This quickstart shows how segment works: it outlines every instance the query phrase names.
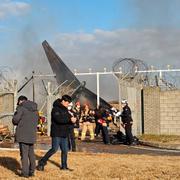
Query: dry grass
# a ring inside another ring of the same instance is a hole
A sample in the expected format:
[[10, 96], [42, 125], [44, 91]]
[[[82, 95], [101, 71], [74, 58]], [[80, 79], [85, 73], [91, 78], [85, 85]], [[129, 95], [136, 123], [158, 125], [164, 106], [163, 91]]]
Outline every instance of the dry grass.
[[[56, 153], [50, 160], [45, 168], [45, 172], [40, 172], [36, 171], [36, 176], [28, 179], [37, 180], [55, 180], [62, 179], [60, 180], [78, 179], [79, 180], [90, 179], [94, 180], [99, 179], [110, 179], [117, 180], [121, 179], [126, 180], [126, 179], [131, 180], [149, 180], [160, 179], [165, 180], [180, 179], [180, 156], [161, 156], [139, 155], [124, 155], [104, 154], [82, 153], [69, 153], [69, 157], [68, 161], [69, 167], [75, 170], [71, 172], [66, 171], [62, 171], [58, 169], [60, 158], [60, 153]], [[0, 151], [0, 179], [4, 180], [9, 179], [7, 180], [21, 179], [16, 173], [20, 166], [20, 157], [18, 151]], [[44, 153], [37, 151], [37, 159], [43, 155]]]
[[151, 141], [163, 143], [173, 143], [180, 144], [180, 136], [174, 135], [154, 135], [148, 134], [150, 135], [142, 135], [140, 138], [139, 136], [140, 140]]

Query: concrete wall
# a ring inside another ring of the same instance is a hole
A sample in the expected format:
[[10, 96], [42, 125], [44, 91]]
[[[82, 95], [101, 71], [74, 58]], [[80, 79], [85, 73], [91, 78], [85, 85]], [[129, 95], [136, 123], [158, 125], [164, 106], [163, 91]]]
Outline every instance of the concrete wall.
[[[141, 94], [141, 87], [136, 84], [131, 85], [131, 84], [124, 83], [124, 85], [122, 82], [121, 87], [121, 99], [127, 99], [128, 101], [129, 107], [131, 108], [133, 121], [133, 128], [132, 126], [133, 135], [140, 135], [142, 133], [141, 126]], [[123, 132], [123, 129], [122, 130]]]
[[141, 134], [141, 90], [137, 87], [128, 87], [127, 90], [128, 98], [128, 102], [132, 112], [133, 124], [132, 131], [134, 135], [138, 135]]
[[160, 134], [160, 89], [158, 88], [150, 87], [146, 87], [143, 89], [144, 103], [144, 134]]
[[171, 91], [162, 91], [160, 94], [160, 130], [161, 134], [176, 135], [180, 135], [180, 90], [175, 90]]
[[11, 132], [12, 134], [13, 132], [12, 116], [12, 115], [14, 111], [14, 94], [12, 93], [6, 93], [2, 92], [1, 94], [0, 92], [0, 124], [7, 125], [8, 125], [9, 129]]
[[144, 93], [144, 133], [147, 134], [156, 134], [175, 135], [180, 135], [180, 90], [170, 90], [162, 91], [158, 88], [150, 87], [146, 88], [145, 87], [143, 91]]

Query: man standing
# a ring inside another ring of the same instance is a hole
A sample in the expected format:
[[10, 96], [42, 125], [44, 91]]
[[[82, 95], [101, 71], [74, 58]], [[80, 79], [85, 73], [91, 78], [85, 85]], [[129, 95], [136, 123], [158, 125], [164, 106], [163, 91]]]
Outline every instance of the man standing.
[[22, 171], [20, 176], [25, 177], [34, 176], [35, 166], [36, 168], [35, 159], [34, 148], [34, 144], [36, 140], [36, 132], [38, 121], [38, 119], [37, 104], [33, 102], [28, 100], [26, 96], [21, 96], [18, 98], [17, 109], [12, 120], [13, 124], [17, 126], [16, 128], [15, 139], [19, 144], [21, 160], [22, 162]]
[[38, 163], [37, 170], [42, 171], [44, 170], [44, 166], [46, 165], [48, 160], [52, 155], [56, 153], [59, 147], [60, 147], [61, 151], [61, 165], [60, 169], [65, 170], [70, 170], [67, 165], [68, 144], [68, 140], [69, 132], [71, 124], [76, 122], [76, 118], [72, 117], [68, 110], [69, 103], [72, 101], [71, 97], [67, 95], [63, 95], [61, 99], [57, 99], [53, 104], [53, 106], [51, 114], [51, 129], [52, 145], [51, 149], [40, 159]]
[[126, 138], [126, 142], [128, 145], [132, 145], [133, 143], [132, 127], [133, 121], [131, 114], [131, 110], [129, 106], [128, 107], [128, 103], [127, 100], [122, 100], [121, 102], [123, 110], [121, 114], [122, 122], [124, 124], [122, 124], [125, 130]]

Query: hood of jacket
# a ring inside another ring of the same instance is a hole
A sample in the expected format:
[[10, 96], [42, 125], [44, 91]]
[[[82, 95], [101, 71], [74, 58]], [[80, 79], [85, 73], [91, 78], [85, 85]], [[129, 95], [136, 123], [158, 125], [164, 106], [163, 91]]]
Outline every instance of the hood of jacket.
[[28, 100], [23, 102], [22, 102], [20, 106], [21, 106], [29, 110], [30, 111], [35, 112], [33, 111], [37, 111], [37, 104], [34, 102]]
[[67, 108], [61, 104], [61, 100], [59, 99], [58, 99], [54, 101], [53, 106], [54, 107], [58, 107], [62, 109], [66, 109], [67, 111]]

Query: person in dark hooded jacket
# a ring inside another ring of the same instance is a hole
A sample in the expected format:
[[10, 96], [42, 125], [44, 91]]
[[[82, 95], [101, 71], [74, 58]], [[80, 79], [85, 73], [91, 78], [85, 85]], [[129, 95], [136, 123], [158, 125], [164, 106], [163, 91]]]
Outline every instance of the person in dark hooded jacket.
[[40, 159], [38, 163], [37, 170], [42, 171], [44, 170], [44, 166], [46, 165], [48, 160], [52, 155], [56, 153], [59, 147], [60, 147], [61, 151], [61, 165], [60, 169], [65, 170], [70, 170], [67, 165], [68, 144], [68, 137], [70, 133], [70, 127], [72, 123], [75, 123], [76, 119], [77, 118], [72, 117], [68, 110], [69, 103], [72, 101], [70, 96], [66, 95], [63, 95], [61, 99], [57, 99], [53, 104], [53, 106], [51, 114], [51, 133], [50, 133], [52, 140], [52, 146], [50, 150]]
[[38, 121], [38, 119], [37, 104], [33, 102], [28, 100], [26, 96], [20, 96], [18, 99], [17, 108], [12, 120], [13, 124], [17, 126], [16, 128], [15, 139], [19, 144], [21, 160], [22, 162], [22, 169], [21, 176], [25, 177], [32, 176], [34, 175], [35, 167], [36, 167], [35, 163], [34, 144], [36, 141], [36, 132]]

